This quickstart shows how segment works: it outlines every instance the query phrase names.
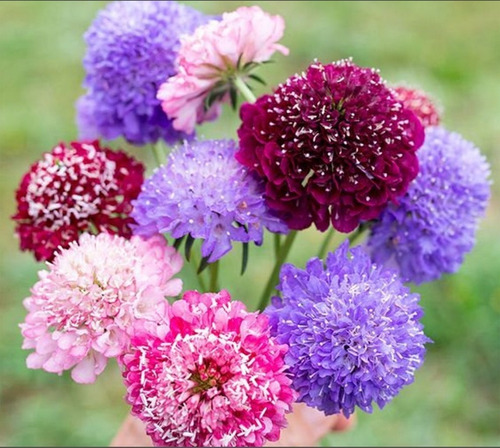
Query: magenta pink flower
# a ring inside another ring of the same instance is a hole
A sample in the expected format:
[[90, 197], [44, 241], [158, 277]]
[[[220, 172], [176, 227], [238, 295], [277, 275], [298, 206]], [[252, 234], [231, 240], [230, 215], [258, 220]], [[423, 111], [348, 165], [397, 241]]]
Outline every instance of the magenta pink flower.
[[23, 349], [36, 349], [27, 358], [28, 368], [41, 368], [47, 371], [60, 374], [65, 370], [72, 369], [72, 378], [78, 383], [92, 383], [104, 369], [108, 359], [122, 354], [128, 347], [135, 328], [157, 322], [164, 315], [161, 311], [166, 303], [165, 296], [174, 296], [180, 293], [182, 286], [181, 279], [171, 279], [182, 268], [182, 257], [159, 236], [146, 240], [136, 236], [128, 240], [119, 236], [102, 233], [96, 236], [84, 234], [68, 248], [58, 252], [53, 262], [48, 264], [49, 270], [39, 272], [40, 279], [32, 289], [32, 295], [23, 302], [29, 312], [24, 323], [20, 325], [24, 338]]
[[274, 441], [279, 438], [280, 429], [286, 425], [285, 413], [290, 412], [294, 394], [290, 386], [291, 382], [284, 373], [284, 357], [287, 347], [279, 344], [270, 335], [267, 315], [248, 313], [243, 303], [232, 300], [227, 292], [201, 294], [195, 291], [187, 291], [181, 300], [168, 307], [168, 325], [157, 327], [156, 331], [143, 332], [132, 338], [132, 350], [121, 357], [124, 379], [128, 390], [126, 399], [132, 406], [132, 412], [146, 424], [146, 430], [156, 446], [262, 446], [267, 440]]
[[[197, 28], [193, 34], [181, 38], [181, 48], [178, 54], [178, 74], [170, 78], [159, 88], [158, 99], [162, 100], [162, 106], [167, 115], [172, 119], [174, 128], [190, 133], [193, 132], [195, 124], [216, 118], [219, 113], [220, 103], [229, 99], [228, 91], [231, 87], [231, 79], [238, 74], [245, 78], [249, 71], [257, 64], [268, 60], [276, 50], [287, 55], [289, 50], [276, 42], [283, 36], [284, 22], [282, 17], [269, 15], [256, 5], [250, 7], [241, 7], [230, 13], [224, 13], [220, 21], [214, 20]], [[207, 104], [206, 100], [211, 93], [218, 99], [211, 104]]]

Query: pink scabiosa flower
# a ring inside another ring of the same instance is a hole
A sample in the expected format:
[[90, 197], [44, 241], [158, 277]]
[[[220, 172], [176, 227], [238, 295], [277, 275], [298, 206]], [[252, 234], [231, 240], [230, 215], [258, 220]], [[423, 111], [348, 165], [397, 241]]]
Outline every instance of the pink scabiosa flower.
[[295, 75], [279, 86], [273, 94], [260, 97], [255, 104], [243, 104], [240, 113], [242, 123], [239, 129], [240, 149], [236, 156], [238, 160], [265, 180], [267, 201], [270, 208], [280, 213], [291, 229], [305, 229], [314, 223], [319, 230], [324, 231], [331, 225], [339, 231], [350, 232], [363, 220], [375, 219], [387, 204], [405, 193], [410, 182], [418, 174], [418, 161], [415, 153], [424, 141], [423, 127], [415, 115], [398, 101], [376, 70], [357, 66], [348, 59], [325, 65], [315, 61], [302, 75]]
[[27, 357], [28, 368], [41, 368], [47, 371], [60, 374], [65, 370], [72, 369], [71, 376], [77, 383], [92, 383], [105, 368], [108, 358], [116, 357], [128, 349], [131, 335], [139, 325], [146, 326], [161, 323], [162, 307], [166, 306], [165, 296], [174, 296], [180, 293], [182, 286], [181, 280], [171, 278], [182, 268], [182, 257], [171, 247], [167, 246], [164, 238], [159, 236], [146, 240], [136, 236], [128, 240], [120, 236], [103, 233], [96, 235], [84, 234], [67, 249], [58, 252], [53, 262], [48, 264], [49, 270], [39, 272], [40, 280], [32, 287], [31, 296], [24, 301], [28, 314], [24, 323], [20, 325], [24, 339], [23, 348], [36, 350]]
[[285, 367], [283, 358], [287, 349], [270, 336], [267, 315], [247, 312], [244, 303], [233, 301], [227, 292], [201, 294], [195, 291], [187, 291], [181, 300], [168, 307], [168, 325], [134, 336], [131, 349], [121, 357], [124, 380], [128, 390], [126, 399], [132, 406], [132, 412], [146, 424], [146, 431], [156, 446], [261, 446], [267, 441], [276, 441], [279, 437], [280, 429], [285, 426], [285, 413], [290, 411], [294, 395], [284, 371]]
[[197, 28], [192, 35], [186, 35], [181, 38], [181, 47], [178, 54], [178, 74], [170, 78], [159, 88], [158, 97], [162, 102], [163, 111], [173, 120], [173, 128], [192, 134], [196, 124], [218, 117], [221, 102], [230, 99], [235, 103], [235, 94], [234, 79], [238, 76], [244, 79], [254, 76], [250, 73], [258, 64], [269, 60], [275, 51], [288, 55], [288, 49], [277, 43], [284, 31], [284, 20], [279, 16], [271, 16], [257, 6], [239, 7], [236, 11], [222, 14], [222, 20], [213, 20]]
[[72, 142], [68, 145], [61, 143], [32, 166], [24, 176], [16, 193], [17, 211], [13, 218], [16, 222], [16, 232], [19, 237], [21, 249], [32, 251], [38, 261], [52, 260], [58, 247], [66, 248], [84, 232], [104, 231], [128, 237], [132, 234], [130, 224], [134, 221], [128, 216], [132, 209], [131, 201], [139, 195], [143, 181], [144, 165], [123, 152], [100, 147], [98, 141], [92, 142]]
[[402, 86], [398, 86], [394, 88], [397, 99], [402, 102], [404, 106], [413, 112], [420, 120], [424, 127], [437, 126], [440, 122], [440, 113], [438, 109], [426, 93], [418, 89], [414, 89]]

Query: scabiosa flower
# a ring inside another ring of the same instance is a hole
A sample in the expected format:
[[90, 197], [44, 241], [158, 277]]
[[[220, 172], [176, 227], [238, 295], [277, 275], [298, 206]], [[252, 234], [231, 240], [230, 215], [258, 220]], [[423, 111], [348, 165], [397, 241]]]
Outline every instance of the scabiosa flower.
[[104, 369], [108, 359], [122, 354], [128, 347], [135, 328], [141, 324], [145, 327], [162, 323], [163, 314], [159, 312], [166, 305], [165, 296], [174, 296], [180, 293], [182, 286], [181, 280], [171, 278], [182, 268], [182, 257], [159, 236], [147, 240], [137, 237], [127, 240], [119, 236], [103, 233], [96, 235], [83, 234], [78, 242], [71, 243], [70, 247], [58, 253], [53, 263], [48, 264], [49, 271], [39, 271], [40, 279], [32, 289], [32, 295], [23, 302], [29, 312], [24, 323], [20, 325], [24, 339], [23, 348], [36, 350], [27, 357], [28, 368], [41, 368], [47, 371], [60, 374], [65, 370], [72, 369], [71, 376], [78, 383], [92, 383]]
[[239, 164], [234, 157], [236, 146], [235, 142], [230, 140], [209, 140], [186, 143], [172, 152], [166, 165], [157, 169], [150, 178], [145, 181], [141, 192], [134, 204], [132, 215], [138, 224], [134, 228], [134, 233], [145, 236], [168, 232], [175, 239], [189, 235], [193, 238], [203, 238], [201, 250], [203, 257], [208, 257], [209, 262], [215, 261], [231, 250], [232, 241], [262, 243], [264, 226], [273, 232], [287, 232], [287, 227], [269, 212], [265, 204], [261, 183], [248, 173], [247, 169]]
[[403, 194], [418, 172], [418, 162], [415, 152], [423, 142], [424, 134], [422, 125], [412, 112], [404, 108], [374, 69], [358, 67], [349, 60], [343, 60], [335, 63], [324, 65], [315, 61], [302, 75], [295, 75], [277, 88], [273, 94], [260, 97], [255, 104], [244, 104], [240, 112], [242, 123], [239, 129], [240, 149], [236, 156], [241, 163], [257, 173], [265, 180], [267, 202], [272, 209], [279, 211], [291, 229], [305, 229], [313, 223], [323, 232], [332, 224], [335, 229], [344, 232], [352, 231], [360, 221], [377, 217], [388, 202]]
[[77, 103], [77, 119], [81, 137], [86, 139], [101, 137], [112, 139], [122, 136], [130, 142], [136, 144], [154, 142], [161, 138], [171, 143], [187, 137], [186, 134], [173, 129], [171, 121], [165, 116], [156, 97], [157, 90], [163, 81], [176, 73], [176, 60], [181, 34], [194, 32], [195, 28], [208, 20], [205, 15], [187, 6], [171, 1], [117, 1], [112, 3], [99, 13], [85, 35], [87, 50], [83, 63], [86, 73], [84, 84], [88, 91]]
[[423, 147], [419, 150], [420, 172], [399, 204], [389, 206], [374, 224], [368, 242], [374, 260], [379, 263], [389, 263], [398, 267], [404, 280], [420, 283], [438, 279], [444, 273], [452, 273], [458, 270], [464, 259], [465, 254], [471, 250], [475, 243], [475, 235], [480, 219], [484, 215], [490, 195], [490, 168], [485, 158], [475, 146], [458, 135], [437, 126], [426, 130], [426, 139]]
[[280, 286], [282, 298], [273, 298], [273, 304], [265, 311], [269, 316], [273, 334], [279, 342], [290, 346], [285, 358], [292, 380], [292, 386], [299, 394], [298, 400], [329, 414], [342, 412], [348, 417], [356, 406], [367, 412], [372, 412], [372, 401], [382, 408], [406, 385], [413, 381], [415, 370], [422, 364], [425, 351], [424, 345], [428, 340], [419, 321], [422, 311], [418, 304], [419, 296], [411, 293], [401, 282], [395, 271], [387, 270], [372, 263], [368, 254], [360, 247], [351, 250], [352, 257], [348, 258], [348, 241], [332, 253], [328, 254], [325, 267], [320, 259], [314, 258], [308, 262], [305, 271], [288, 264], [282, 266]]
[[178, 56], [178, 74], [168, 79], [161, 87], [158, 94], [165, 112], [173, 121], [174, 128], [189, 133], [193, 132], [195, 125], [217, 117], [220, 110], [220, 103], [230, 98], [230, 91], [234, 89], [233, 80], [236, 75], [245, 79], [258, 64], [269, 60], [275, 50], [288, 55], [288, 49], [276, 43], [283, 36], [284, 24], [282, 17], [269, 15], [256, 5], [250, 7], [241, 7], [230, 13], [224, 13], [220, 21], [213, 20], [197, 28], [191, 36], [183, 36]]
[[421, 90], [417, 89], [414, 89], [402, 86], [398, 86], [394, 88], [397, 99], [402, 102], [405, 107], [414, 112], [421, 122], [424, 127], [435, 126], [439, 125], [440, 121], [440, 114], [437, 108], [427, 94]]
[[20, 239], [21, 249], [33, 251], [37, 260], [51, 260], [59, 246], [65, 248], [83, 232], [105, 231], [127, 237], [131, 236], [130, 224], [131, 200], [138, 196], [143, 181], [144, 165], [123, 152], [100, 147], [98, 141], [92, 142], [72, 142], [68, 145], [61, 143], [32, 166], [24, 176], [16, 193], [17, 205], [17, 213], [12, 217], [16, 222], [16, 232]]
[[285, 426], [285, 413], [290, 411], [294, 396], [282, 359], [287, 347], [279, 344], [270, 336], [267, 316], [256, 313], [248, 313], [243, 303], [232, 300], [227, 292], [200, 294], [195, 291], [188, 291], [168, 309], [168, 327], [140, 334], [133, 338], [131, 351], [122, 357], [124, 381], [127, 387], [127, 400], [132, 406], [132, 412], [146, 424], [146, 431], [156, 446], [262, 446], [266, 440], [274, 441], [278, 439], [281, 428]]

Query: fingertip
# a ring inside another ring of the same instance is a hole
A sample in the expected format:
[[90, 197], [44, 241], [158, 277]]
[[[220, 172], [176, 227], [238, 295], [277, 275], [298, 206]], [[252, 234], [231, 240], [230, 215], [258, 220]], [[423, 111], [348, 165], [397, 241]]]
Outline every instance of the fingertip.
[[357, 421], [357, 417], [356, 414], [352, 414], [349, 418], [346, 417], [341, 413], [337, 415], [337, 418], [331, 427], [332, 431], [346, 431], [351, 429], [355, 426]]

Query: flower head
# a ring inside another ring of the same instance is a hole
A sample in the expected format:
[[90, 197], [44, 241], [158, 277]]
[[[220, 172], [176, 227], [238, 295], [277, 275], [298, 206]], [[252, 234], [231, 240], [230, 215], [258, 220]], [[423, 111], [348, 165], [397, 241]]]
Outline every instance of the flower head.
[[356, 406], [367, 412], [372, 412], [372, 401], [382, 407], [396, 395], [402, 387], [412, 382], [415, 370], [422, 364], [425, 351], [424, 344], [429, 341], [424, 334], [419, 320], [422, 314], [418, 294], [413, 294], [403, 285], [394, 271], [387, 270], [371, 263], [369, 256], [359, 247], [351, 250], [352, 257], [348, 258], [348, 245], [346, 241], [336, 252], [328, 254], [325, 267], [320, 259], [316, 258], [309, 261], [304, 271], [289, 264], [284, 265], [281, 271], [280, 289], [283, 297], [274, 299], [273, 305], [267, 309], [273, 334], [279, 342], [289, 345], [285, 360], [292, 378], [292, 386], [299, 394], [298, 400], [329, 414], [342, 412], [348, 417]]
[[242, 124], [239, 129], [240, 149], [236, 157], [243, 164], [260, 175], [266, 182], [266, 199], [271, 208], [280, 212], [291, 229], [305, 229], [313, 223], [323, 232], [331, 224], [339, 231], [348, 232], [354, 229], [360, 221], [377, 217], [388, 202], [393, 201], [405, 192], [409, 183], [418, 173], [418, 162], [415, 152], [423, 142], [423, 128], [413, 113], [403, 107], [375, 70], [358, 67], [347, 59], [326, 65], [315, 62], [301, 75], [295, 75], [277, 88], [273, 94], [260, 97], [255, 104], [244, 104], [241, 109]]
[[269, 334], [268, 320], [266, 316], [247, 312], [243, 303], [232, 300], [227, 292], [201, 294], [192, 290], [168, 308], [168, 327], [133, 337], [131, 351], [121, 358], [125, 383], [127, 387], [127, 400], [132, 406], [132, 412], [146, 424], [146, 429], [156, 446], [262, 446], [266, 440], [277, 441], [281, 427], [285, 427], [285, 413], [290, 411], [293, 395], [282, 358], [287, 347], [279, 344]]
[[128, 216], [132, 209], [131, 200], [137, 198], [143, 181], [144, 166], [133, 158], [122, 152], [100, 147], [99, 142], [94, 142], [72, 142], [68, 145], [61, 143], [32, 166], [24, 176], [16, 193], [17, 211], [13, 218], [16, 222], [16, 232], [20, 239], [21, 249], [33, 251], [37, 260], [51, 260], [59, 246], [65, 248], [83, 232], [105, 231], [127, 237], [131, 236], [130, 224], [133, 220]]
[[142, 191], [134, 204], [132, 215], [137, 223], [133, 233], [146, 236], [167, 232], [174, 238], [180, 238], [186, 235], [204, 240], [202, 247], [202, 255], [212, 262], [220, 258], [231, 249], [233, 241], [262, 243], [264, 226], [274, 232], [287, 232], [286, 226], [269, 212], [264, 202], [262, 185], [239, 164], [234, 157], [236, 146], [233, 140], [209, 140], [183, 144], [171, 153], [167, 164], [157, 169], [150, 178], [145, 181]]
[[490, 195], [489, 166], [485, 158], [475, 146], [458, 135], [439, 127], [426, 129], [426, 139], [423, 147], [419, 150], [420, 172], [398, 205], [390, 205], [372, 227], [368, 243], [373, 259], [378, 263], [389, 263], [398, 267], [401, 275], [405, 280], [420, 283], [438, 279], [444, 273], [452, 273], [458, 270], [464, 259], [465, 254], [471, 250], [475, 243], [475, 235], [480, 219], [484, 215]]
[[81, 137], [86, 138], [104, 137], [110, 139], [122, 136], [130, 142], [136, 144], [142, 144], [156, 141], [161, 138], [172, 144], [187, 135], [172, 128], [172, 121], [167, 118], [161, 109], [160, 103], [155, 97], [161, 82], [176, 73], [176, 60], [182, 34], [193, 32], [196, 27], [208, 20], [203, 14], [187, 6], [171, 1], [117, 1], [112, 3], [99, 13], [85, 35], [87, 50], [84, 60], [86, 75], [84, 85], [88, 91], [77, 103], [78, 121]]
[[[288, 49], [276, 43], [283, 36], [284, 22], [281, 16], [271, 16], [257, 6], [250, 7], [241, 7], [230, 13], [224, 13], [220, 21], [213, 20], [195, 30], [192, 35], [183, 37], [178, 57], [179, 72], [164, 83], [157, 94], [165, 112], [173, 121], [174, 128], [189, 133], [193, 132], [195, 125], [217, 117], [219, 113], [220, 103], [231, 97], [228, 93], [233, 86], [231, 79], [236, 75], [246, 77], [249, 71], [259, 63], [269, 60], [275, 50], [287, 55]], [[214, 102], [207, 101], [211, 95]]]
[[420, 120], [424, 127], [437, 126], [440, 122], [440, 114], [437, 108], [425, 92], [418, 89], [413, 89], [402, 86], [394, 87], [397, 99], [402, 102], [405, 107], [415, 113], [415, 114]]
[[166, 305], [165, 296], [174, 296], [180, 293], [182, 286], [181, 280], [171, 278], [182, 268], [182, 257], [159, 236], [147, 240], [137, 237], [127, 240], [119, 236], [102, 233], [96, 236], [87, 234], [81, 236], [79, 242], [72, 242], [69, 248], [59, 252], [47, 271], [39, 271], [40, 279], [32, 289], [32, 295], [25, 300], [24, 304], [29, 313], [21, 327], [24, 338], [23, 348], [36, 350], [27, 357], [28, 368], [41, 368], [47, 371], [60, 374], [65, 370], [72, 369], [72, 378], [78, 383], [92, 383], [104, 369], [108, 358], [117, 357], [128, 349], [131, 337], [138, 326], [155, 325], [163, 317], [159, 310]]

